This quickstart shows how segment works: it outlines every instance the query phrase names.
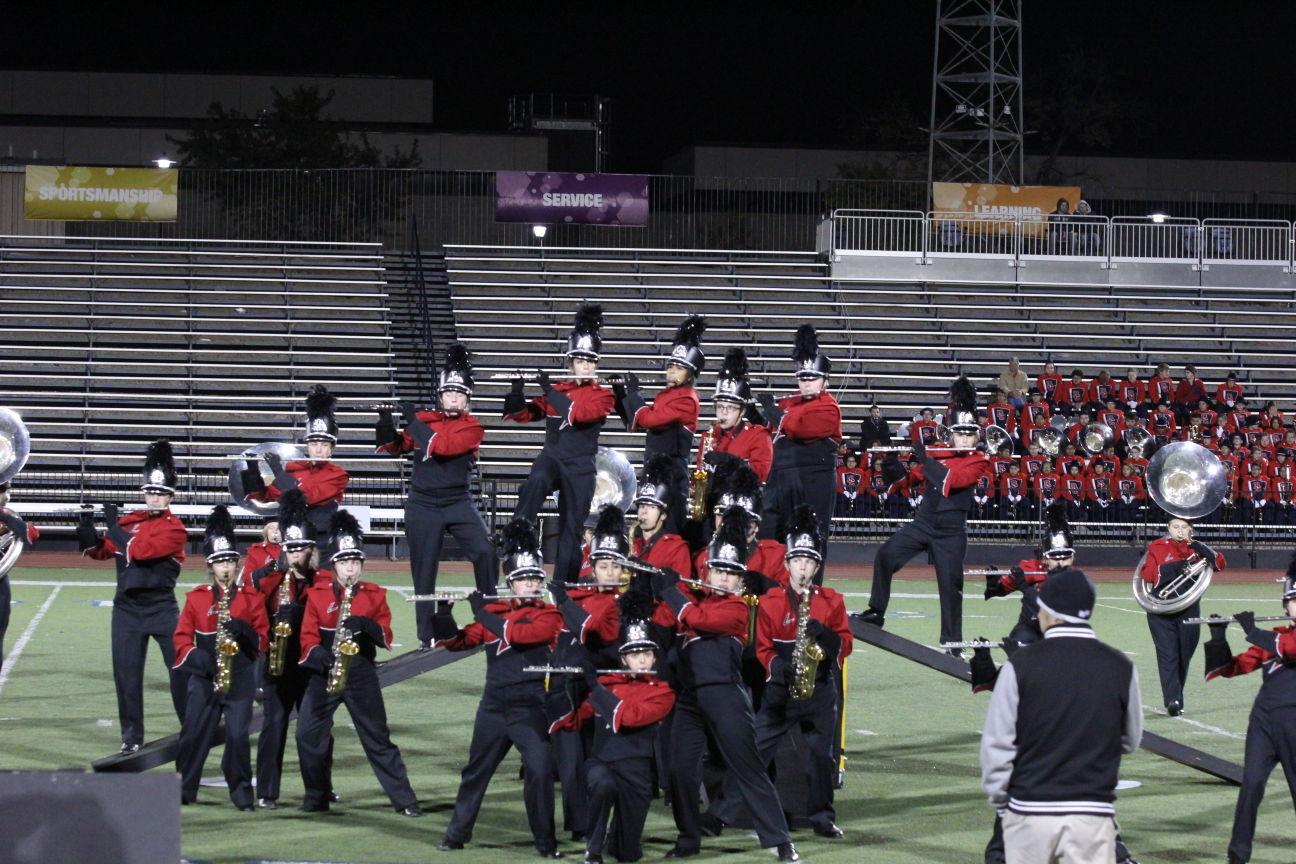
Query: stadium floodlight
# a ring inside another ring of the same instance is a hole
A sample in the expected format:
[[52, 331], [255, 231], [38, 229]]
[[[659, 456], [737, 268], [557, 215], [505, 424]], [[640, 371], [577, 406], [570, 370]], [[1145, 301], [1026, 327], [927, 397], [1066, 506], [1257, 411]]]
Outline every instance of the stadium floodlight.
[[532, 226], [532, 232], [535, 238], [542, 240], [547, 234], [548, 226], [543, 224], [536, 224]]
[[1150, 214], [1149, 219], [1156, 224], [1161, 224], [1165, 222], [1168, 217], [1165, 213], [1156, 213]]
[[164, 169], [168, 169], [177, 163], [169, 157], [169, 155], [164, 153], [163, 155], [154, 160], [154, 164], [159, 168]]

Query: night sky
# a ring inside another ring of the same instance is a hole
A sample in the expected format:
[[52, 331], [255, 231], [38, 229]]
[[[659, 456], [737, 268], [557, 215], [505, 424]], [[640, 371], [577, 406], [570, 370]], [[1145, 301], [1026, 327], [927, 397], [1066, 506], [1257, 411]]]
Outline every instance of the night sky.
[[[935, 0], [897, 0], [893, 2], [788, 4], [766, 10], [759, 3], [533, 3], [422, 4], [322, 3], [291, 13], [289, 4], [213, 4], [211, 13], [193, 12], [202, 4], [107, 4], [76, 12], [58, 4], [6, 3], [9, 30], [0, 63], [9, 68], [74, 68], [130, 71], [364, 73], [432, 77], [437, 90], [436, 125], [444, 130], [504, 130], [506, 98], [528, 92], [595, 93], [615, 98], [612, 169], [657, 171], [663, 158], [692, 143], [756, 143], [818, 147], [867, 147], [867, 119], [889, 103], [908, 106], [925, 122], [930, 96]], [[1289, 160], [1296, 128], [1296, 56], [1289, 51], [1296, 28], [1296, 4], [1284, 2], [1076, 2], [1025, 0], [1026, 92], [1069, 52], [1080, 51], [1108, 69], [1109, 87], [1136, 106], [1137, 118], [1119, 124], [1107, 153]], [[1102, 148], [1074, 146], [1070, 152], [1099, 152]], [[1027, 152], [1040, 149], [1039, 139], [1028, 139]]]

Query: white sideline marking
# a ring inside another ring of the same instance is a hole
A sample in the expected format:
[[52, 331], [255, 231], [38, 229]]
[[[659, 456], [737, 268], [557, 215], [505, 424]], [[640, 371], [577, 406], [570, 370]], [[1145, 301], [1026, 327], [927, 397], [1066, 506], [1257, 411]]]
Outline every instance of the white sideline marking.
[[[1245, 740], [1245, 735], [1236, 733], [1215, 726], [1181, 716], [1172, 719], [1212, 733], [1236, 740]], [[1157, 714], [1164, 716], [1169, 716], [1167, 712], [1163, 709], [1157, 709], [1144, 704], [1144, 711]]]
[[56, 585], [46, 600], [37, 611], [14, 645], [12, 650], [5, 659], [3, 665], [0, 669], [0, 691], [2, 691], [12, 671], [14, 664], [32, 637], [35, 630], [60, 592], [62, 587]]
[[857, 729], [853, 730], [858, 734], [866, 736], [875, 736], [878, 734], [873, 731], [865, 729]]
[[1129, 609], [1100, 602], [1095, 605], [1105, 608], [1132, 614], [1145, 614], [1145, 610], [1139, 609], [1137, 610]]

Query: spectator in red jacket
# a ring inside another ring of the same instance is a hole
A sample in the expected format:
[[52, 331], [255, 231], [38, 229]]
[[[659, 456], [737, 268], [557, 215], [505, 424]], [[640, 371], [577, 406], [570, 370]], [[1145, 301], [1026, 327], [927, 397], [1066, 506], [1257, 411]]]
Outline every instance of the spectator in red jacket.
[[1171, 409], [1167, 402], [1163, 401], [1159, 402], [1155, 411], [1151, 412], [1149, 419], [1149, 429], [1156, 437], [1159, 444], [1163, 444], [1174, 439], [1177, 433], [1178, 427], [1175, 413]]
[[1027, 453], [1021, 457], [1020, 463], [1023, 474], [1030, 478], [1039, 472], [1043, 467], [1048, 458], [1042, 452], [1040, 447], [1037, 443], [1030, 446]]
[[879, 517], [885, 515], [886, 502], [889, 496], [888, 492], [889, 486], [882, 468], [883, 457], [877, 456], [872, 459], [872, 464], [865, 477], [866, 482], [865, 491], [867, 495], [864, 516]]
[[1019, 520], [1024, 518], [1025, 512], [1024, 502], [1029, 491], [1029, 478], [1021, 472], [1019, 464], [1014, 463], [1009, 466], [1008, 472], [1000, 477], [998, 483], [998, 518], [1004, 520]]
[[1106, 473], [1106, 465], [1100, 461], [1093, 464], [1088, 475], [1085, 479], [1085, 494], [1089, 518], [1093, 521], [1109, 521], [1111, 517], [1110, 509], [1114, 501], [1112, 482], [1113, 478]]
[[1086, 516], [1085, 500], [1086, 478], [1082, 471], [1081, 463], [1072, 462], [1069, 466], [1061, 486], [1062, 491], [1061, 496], [1067, 503], [1068, 519], [1075, 521], [1083, 520]]
[[1215, 400], [1220, 412], [1228, 412], [1243, 395], [1243, 388], [1237, 381], [1236, 373], [1230, 372], [1226, 377], [1225, 381], [1216, 388]]
[[1065, 477], [1070, 474], [1072, 465], [1078, 466], [1080, 473], [1084, 474], [1088, 467], [1088, 459], [1080, 453], [1074, 442], [1066, 442], [1062, 453], [1054, 460], [1059, 474]]
[[1136, 472], [1133, 465], [1127, 463], [1122, 466], [1120, 476], [1116, 482], [1116, 499], [1114, 517], [1121, 522], [1133, 522], [1138, 521], [1140, 511], [1146, 498], [1146, 492], [1143, 480]]
[[1261, 462], [1253, 461], [1248, 464], [1247, 473], [1238, 480], [1237, 495], [1240, 515], [1244, 522], [1252, 524], [1268, 524], [1273, 521], [1272, 492], [1269, 478], [1264, 475], [1264, 467]]
[[1044, 508], [1060, 498], [1060, 491], [1061, 477], [1056, 471], [1053, 460], [1047, 458], [1040, 471], [1031, 478], [1031, 492], [1036, 508]]
[[994, 401], [985, 408], [985, 419], [991, 425], [999, 426], [1011, 434], [1016, 435], [1017, 423], [1016, 417], [1017, 409], [1008, 400], [1007, 394], [1001, 389], [996, 389]]
[[1119, 402], [1126, 406], [1130, 411], [1138, 411], [1141, 407], [1145, 410], [1144, 404], [1146, 400], [1146, 385], [1139, 379], [1137, 370], [1132, 367], [1127, 370], [1127, 377], [1116, 384], [1116, 396]]
[[1030, 401], [1022, 409], [1020, 417], [1020, 426], [1025, 426], [1042, 427], [1047, 425], [1052, 415], [1050, 404], [1044, 400], [1043, 395], [1038, 388], [1032, 388], [1029, 395]]
[[845, 458], [845, 463], [837, 468], [837, 486], [836, 515], [847, 517], [864, 515], [865, 496], [860, 495], [864, 487], [865, 472], [858, 465], [858, 458], [854, 452], [849, 452]]
[[1214, 427], [1219, 425], [1220, 413], [1211, 407], [1211, 403], [1206, 399], [1200, 399], [1195, 407], [1195, 413], [1201, 417], [1203, 427], [1213, 430], [1210, 435], [1215, 436]]
[[937, 429], [938, 425], [934, 420], [934, 410], [930, 408], [923, 408], [920, 413], [919, 418], [911, 423], [909, 427], [909, 434], [912, 442], [916, 444], [921, 443], [925, 445], [930, 445], [936, 441]]
[[1266, 403], [1260, 419], [1260, 423], [1261, 427], [1271, 430], [1283, 430], [1285, 426], [1285, 419], [1283, 414], [1278, 408], [1275, 402], [1270, 401]]
[[1088, 384], [1087, 399], [1089, 403], [1100, 406], [1105, 404], [1114, 395], [1115, 385], [1108, 371], [1102, 369], [1096, 377]]
[[1175, 381], [1170, 377], [1168, 364], [1162, 363], [1156, 367], [1154, 376], [1146, 382], [1145, 392], [1145, 399], [1152, 406], [1164, 401], [1168, 404], [1174, 394], [1175, 386]]
[[1044, 371], [1037, 377], [1035, 387], [1041, 394], [1044, 401], [1054, 403], [1058, 397], [1060, 386], [1062, 382], [1062, 376], [1058, 373], [1052, 360], [1045, 360]]
[[1197, 376], [1197, 370], [1194, 364], [1186, 364], [1183, 378], [1178, 382], [1171, 399], [1171, 405], [1181, 424], [1185, 421], [1188, 415], [1198, 402], [1207, 398], [1207, 394], [1204, 383]]
[[1072, 371], [1070, 380], [1061, 384], [1060, 389], [1060, 397], [1058, 402], [1073, 406], [1079, 405], [1083, 406], [1088, 400], [1089, 385], [1085, 382], [1083, 370], [1077, 368]]

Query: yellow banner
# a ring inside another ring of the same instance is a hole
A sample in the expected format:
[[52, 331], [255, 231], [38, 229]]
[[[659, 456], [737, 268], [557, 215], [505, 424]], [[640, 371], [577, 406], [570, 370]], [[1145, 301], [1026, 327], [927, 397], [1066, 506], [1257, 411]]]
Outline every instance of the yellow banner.
[[1023, 232], [1028, 236], [1042, 234], [1049, 215], [1058, 208], [1059, 200], [1067, 201], [1067, 211], [1073, 214], [1081, 196], [1082, 188], [1071, 186], [1016, 186], [997, 184], [949, 183], [935, 182], [932, 191], [934, 211], [968, 214], [963, 219], [971, 224], [961, 225], [965, 230], [987, 233], [1011, 233], [1013, 220], [1020, 220], [1024, 223], [1039, 223], [1035, 225], [1023, 224]]
[[178, 209], [178, 170], [112, 167], [45, 166], [27, 165], [25, 175], [25, 218], [29, 220], [104, 221], [176, 221]]

